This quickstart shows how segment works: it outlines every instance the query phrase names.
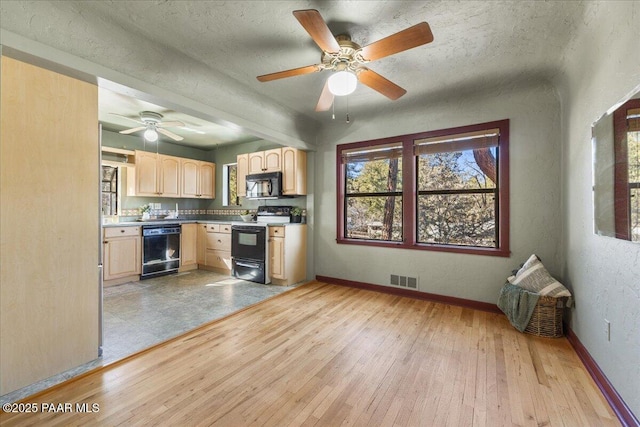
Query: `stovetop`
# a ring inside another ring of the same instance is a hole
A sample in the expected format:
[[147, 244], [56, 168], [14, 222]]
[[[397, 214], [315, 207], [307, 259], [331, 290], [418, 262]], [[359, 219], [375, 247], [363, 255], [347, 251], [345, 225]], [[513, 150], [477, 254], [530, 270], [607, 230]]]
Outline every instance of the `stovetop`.
[[259, 206], [256, 217], [256, 223], [260, 224], [263, 223], [289, 223], [290, 221], [291, 209], [293, 208], [290, 206]]

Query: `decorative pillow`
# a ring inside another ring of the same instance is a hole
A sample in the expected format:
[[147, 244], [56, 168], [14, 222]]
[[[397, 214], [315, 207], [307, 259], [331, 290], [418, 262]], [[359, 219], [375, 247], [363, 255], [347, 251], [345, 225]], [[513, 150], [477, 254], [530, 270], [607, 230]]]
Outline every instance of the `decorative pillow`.
[[570, 297], [571, 295], [568, 289], [550, 275], [537, 256], [534, 253], [517, 272], [514, 276], [510, 276], [507, 280], [511, 283], [531, 292], [534, 292], [544, 296], [560, 297], [565, 296]]

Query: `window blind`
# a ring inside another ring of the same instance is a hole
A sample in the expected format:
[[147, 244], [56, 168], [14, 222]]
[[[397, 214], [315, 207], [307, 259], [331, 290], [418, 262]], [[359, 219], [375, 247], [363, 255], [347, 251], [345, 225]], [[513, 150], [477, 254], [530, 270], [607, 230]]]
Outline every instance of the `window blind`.
[[342, 164], [356, 162], [381, 160], [395, 158], [402, 158], [402, 142], [396, 142], [387, 144], [371, 146], [367, 147], [350, 149], [342, 151]]
[[631, 109], [627, 110], [627, 118], [628, 132], [636, 132], [640, 131], [640, 108]]
[[414, 141], [414, 155], [419, 155], [459, 151], [484, 148], [497, 147], [499, 142], [499, 128], [479, 131], [462, 133], [454, 135], [449, 135], [442, 137], [435, 137], [422, 139]]

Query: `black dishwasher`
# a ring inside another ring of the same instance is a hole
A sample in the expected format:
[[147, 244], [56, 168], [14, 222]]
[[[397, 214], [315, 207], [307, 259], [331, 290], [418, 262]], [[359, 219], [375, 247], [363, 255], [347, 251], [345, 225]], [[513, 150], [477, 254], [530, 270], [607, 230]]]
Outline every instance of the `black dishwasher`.
[[180, 240], [181, 226], [178, 224], [163, 224], [159, 225], [147, 225], [142, 227], [143, 245], [143, 259], [141, 279], [143, 279], [177, 272], [180, 265]]

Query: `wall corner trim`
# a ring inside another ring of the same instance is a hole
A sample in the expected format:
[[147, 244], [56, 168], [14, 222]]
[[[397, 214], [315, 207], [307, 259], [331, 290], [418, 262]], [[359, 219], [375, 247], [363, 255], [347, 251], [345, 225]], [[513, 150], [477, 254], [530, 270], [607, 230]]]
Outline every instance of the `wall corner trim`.
[[623, 426], [628, 427], [640, 427], [640, 422], [632, 412], [618, 393], [600, 368], [571, 328], [567, 328], [567, 339], [602, 393]]
[[379, 292], [423, 300], [436, 302], [494, 313], [498, 313], [503, 314], [501, 310], [494, 304], [472, 300], [423, 292], [408, 289], [404, 289], [349, 280], [325, 276], [317, 275], [316, 280], [327, 283], [343, 286]]

